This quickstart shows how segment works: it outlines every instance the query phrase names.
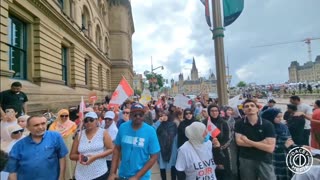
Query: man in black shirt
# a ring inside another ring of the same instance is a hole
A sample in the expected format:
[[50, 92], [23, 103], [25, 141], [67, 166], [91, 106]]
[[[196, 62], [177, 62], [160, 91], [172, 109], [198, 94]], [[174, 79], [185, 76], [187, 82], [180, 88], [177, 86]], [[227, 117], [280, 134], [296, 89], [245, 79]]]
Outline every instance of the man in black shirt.
[[26, 103], [28, 100], [27, 95], [21, 91], [22, 87], [22, 84], [19, 82], [13, 82], [11, 85], [11, 89], [7, 90], [4, 91], [0, 93], [0, 110], [1, 114], [4, 114], [4, 110], [9, 106], [15, 106], [18, 112], [17, 117], [27, 113], [27, 108]]
[[263, 180], [276, 180], [276, 178], [273, 167], [272, 162], [272, 154], [274, 150], [275, 146], [275, 132], [274, 127], [269, 121], [262, 119], [258, 116], [258, 111], [259, 113], [258, 105], [253, 101], [249, 99], [243, 103], [243, 111], [246, 116], [243, 121], [238, 121], [235, 125], [236, 142], [239, 147], [239, 157], [240, 167], [239, 167], [241, 179], [248, 180], [254, 180], [258, 179]]

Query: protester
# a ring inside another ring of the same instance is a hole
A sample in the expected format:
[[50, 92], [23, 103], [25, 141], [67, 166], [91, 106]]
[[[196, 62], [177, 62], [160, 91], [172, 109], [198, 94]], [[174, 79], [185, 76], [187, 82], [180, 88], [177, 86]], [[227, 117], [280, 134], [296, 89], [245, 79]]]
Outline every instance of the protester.
[[276, 102], [275, 100], [271, 99], [267, 102], [269, 103], [263, 107], [261, 111], [262, 112], [270, 108], [273, 108], [275, 106]]
[[304, 114], [302, 114], [305, 119], [305, 122], [303, 136], [303, 145], [305, 145], [309, 146], [310, 133], [311, 125], [310, 121], [312, 120], [312, 108], [307, 104], [301, 102], [299, 96], [291, 96], [290, 99], [290, 103], [296, 105], [297, 107], [297, 112], [301, 112]]
[[83, 121], [84, 125], [84, 129], [76, 136], [73, 142], [70, 154], [70, 159], [76, 161], [77, 161], [75, 172], [75, 178], [78, 180], [86, 180], [90, 179], [97, 180], [107, 180], [107, 175], [108, 169], [106, 161], [106, 157], [112, 153], [113, 147], [111, 139], [107, 131], [99, 127], [98, 117], [95, 112], [88, 112], [85, 116]]
[[190, 108], [186, 108], [183, 113], [184, 120], [181, 122], [180, 123], [178, 127], [178, 148], [184, 144], [188, 139], [185, 134], [185, 128], [190, 125], [194, 122], [196, 121], [194, 117], [193, 116], [192, 110]]
[[28, 99], [27, 95], [23, 92], [21, 91], [22, 87], [22, 84], [19, 82], [13, 82], [11, 85], [11, 89], [7, 90], [4, 91], [0, 93], [0, 113], [3, 114], [4, 114], [4, 110], [8, 108], [9, 105], [10, 107], [15, 106], [16, 108], [16, 113], [17, 111], [16, 117], [18, 117], [22, 115], [27, 114], [27, 107], [26, 103], [28, 100]]
[[272, 154], [274, 150], [275, 146], [275, 133], [274, 126], [270, 122], [259, 117], [258, 114], [259, 111], [258, 106], [253, 100], [249, 99], [243, 102], [243, 110], [246, 116], [244, 120], [236, 122], [235, 127], [236, 138], [236, 142], [239, 147], [239, 159], [240, 167], [239, 167], [241, 179], [246, 180], [255, 180], [259, 178], [261, 180], [275, 180], [276, 178], [273, 167], [272, 162]]
[[30, 131], [30, 135], [22, 139], [15, 144], [11, 150], [9, 154], [9, 160], [7, 165], [5, 171], [10, 173], [9, 179], [42, 179], [51, 180], [64, 179], [65, 169], [65, 157], [68, 152], [66, 145], [65, 145], [61, 136], [59, 133], [51, 131], [46, 131], [47, 121], [46, 117], [40, 116], [30, 116], [27, 121], [27, 127]]
[[[66, 145], [69, 152], [67, 155], [67, 157], [69, 156], [73, 141], [73, 136], [75, 133], [77, 129], [77, 125], [69, 119], [69, 111], [66, 109], [62, 109], [58, 112], [57, 117], [54, 122], [50, 125], [49, 130], [58, 132], [63, 138], [64, 142]], [[75, 163], [68, 158], [66, 158], [66, 166], [65, 179], [72, 179], [74, 175]]]
[[27, 125], [27, 119], [31, 116], [25, 115], [21, 115], [23, 116], [18, 117], [17, 121], [20, 126], [24, 129], [23, 134], [24, 136], [28, 136], [30, 132], [26, 127]]
[[159, 120], [153, 125], [156, 129], [157, 134], [161, 150], [158, 157], [158, 163], [159, 163], [161, 179], [166, 180], [166, 171], [171, 169], [171, 180], [176, 180], [176, 171], [175, 166], [177, 155], [177, 126], [173, 121], [173, 116], [169, 116], [169, 111], [163, 111], [159, 112]]
[[[143, 119], [144, 115], [144, 106], [139, 103], [134, 103], [131, 107], [130, 118], [131, 120], [121, 125], [116, 138], [115, 143], [115, 148], [113, 154], [111, 171], [110, 172], [109, 180], [115, 180], [118, 176], [116, 175], [118, 166], [119, 167], [119, 174], [119, 178], [128, 179], [134, 179], [149, 180], [151, 176], [151, 172], [150, 170], [158, 158], [158, 154], [160, 150], [158, 139], [154, 128], [146, 124]], [[121, 156], [121, 161], [119, 166], [118, 165]]]
[[9, 127], [17, 124], [17, 120], [16, 116], [17, 114], [16, 107], [14, 106], [7, 106], [7, 107], [5, 110], [5, 118], [0, 122], [1, 134], [1, 149], [4, 150], [6, 150], [2, 148], [9, 146], [8, 145], [11, 141], [12, 140], [10, 136], [12, 136], [11, 135], [8, 130]]
[[264, 119], [268, 120], [274, 125], [276, 136], [276, 144], [275, 149], [273, 153], [273, 164], [277, 180], [288, 180], [291, 178], [292, 174], [290, 170], [288, 168], [286, 162], [286, 158], [287, 152], [288, 150], [286, 146], [286, 142], [291, 140], [291, 135], [287, 126], [281, 123], [282, 118], [282, 114], [280, 110], [278, 109], [273, 108], [269, 108], [262, 113], [261, 117]]
[[[115, 140], [118, 132], [118, 128], [116, 126], [115, 121], [114, 123], [115, 113], [112, 111], [107, 111], [104, 116], [105, 126], [106, 127], [104, 127], [109, 134], [113, 143], [114, 143]], [[112, 160], [112, 154], [108, 155], [106, 159], [107, 159], [108, 172], [108, 176], [109, 176], [111, 168]]]
[[[217, 165], [215, 172], [217, 179], [222, 180], [224, 179], [229, 180], [230, 178], [231, 173], [230, 156], [229, 152], [230, 138], [230, 130], [227, 122], [221, 117], [220, 116], [220, 110], [218, 106], [213, 104], [210, 104], [207, 109], [209, 113], [209, 117], [211, 122], [220, 130], [220, 134], [216, 137], [220, 145], [220, 147], [216, 147], [212, 149], [212, 153], [214, 158], [214, 160]], [[209, 120], [205, 120], [203, 123], [207, 126]]]
[[11, 140], [12, 139], [9, 144], [5, 149], [5, 152], [8, 153], [9, 153], [14, 145], [20, 140], [25, 137], [23, 134], [24, 129], [20, 126], [17, 123], [16, 125], [10, 126], [8, 129], [9, 132], [11, 136]]
[[[212, 142], [209, 140], [205, 142], [206, 132], [206, 128], [204, 124], [200, 122], [193, 122], [192, 124], [186, 127], [186, 135], [188, 139], [180, 148], [179, 147], [177, 161], [175, 166], [178, 172], [178, 180], [188, 180], [205, 179], [216, 180], [215, 170], [216, 166], [213, 158], [212, 149]], [[214, 146], [219, 146], [218, 142]]]
[[228, 106], [224, 108], [225, 114], [224, 120], [226, 121], [229, 127], [230, 132], [229, 133], [229, 140], [226, 144], [225, 146], [229, 146], [230, 154], [230, 166], [232, 174], [230, 178], [231, 179], [237, 179], [238, 173], [237, 161], [238, 153], [237, 153], [238, 151], [237, 146], [235, 140], [235, 134], [234, 130], [236, 121], [235, 118], [235, 113], [233, 108]]
[[128, 121], [129, 121], [130, 117], [130, 108], [124, 108], [122, 111], [122, 118], [118, 120], [120, 121], [117, 122], [117, 128], [119, 129], [122, 124]]
[[293, 104], [288, 104], [287, 106], [287, 110], [284, 117], [285, 117], [290, 133], [295, 144], [300, 145], [298, 146], [304, 145], [304, 139], [303, 141], [305, 123], [306, 121], [304, 117], [301, 112], [297, 112], [297, 106]]
[[316, 100], [314, 104], [314, 109], [312, 117], [311, 128], [311, 145], [313, 148], [320, 149], [320, 100]]

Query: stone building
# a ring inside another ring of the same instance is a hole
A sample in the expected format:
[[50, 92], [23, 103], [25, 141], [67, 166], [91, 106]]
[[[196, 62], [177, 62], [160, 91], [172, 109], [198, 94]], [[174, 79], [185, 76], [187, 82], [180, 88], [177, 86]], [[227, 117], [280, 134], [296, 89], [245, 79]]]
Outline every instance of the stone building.
[[317, 56], [315, 62], [310, 62], [312, 61], [307, 62], [302, 65], [301, 65], [296, 61], [292, 61], [289, 68], [288, 67], [289, 77], [289, 81], [290, 83], [305, 82], [315, 82], [320, 81], [320, 56]]
[[1, 9], [0, 36], [0, 69], [1, 91], [8, 89], [13, 81], [20, 81], [23, 85], [23, 91], [27, 93], [29, 98], [28, 111], [37, 111], [49, 108], [53, 109], [79, 104], [80, 96], [86, 96], [94, 91], [98, 97], [98, 101], [102, 101], [105, 95], [112, 93], [123, 76], [132, 84], [133, 78], [132, 47], [132, 35], [134, 31], [134, 24], [131, 9], [130, 0], [25, 0], [0, 0]]
[[197, 95], [202, 93], [203, 94], [215, 93], [217, 92], [216, 83], [216, 78], [214, 74], [212, 72], [210, 75], [207, 79], [203, 77], [198, 78], [198, 70], [196, 66], [195, 59], [193, 59], [192, 67], [190, 72], [191, 78], [191, 80], [189, 76], [185, 81], [182, 73], [179, 74], [179, 78], [178, 82], [174, 82], [174, 80], [171, 80], [172, 94], [180, 94], [185, 93], [183, 94]]
[[144, 86], [143, 82], [143, 78], [142, 74], [138, 74], [134, 73], [133, 82], [133, 89], [136, 90], [140, 91], [141, 93], [143, 90]]

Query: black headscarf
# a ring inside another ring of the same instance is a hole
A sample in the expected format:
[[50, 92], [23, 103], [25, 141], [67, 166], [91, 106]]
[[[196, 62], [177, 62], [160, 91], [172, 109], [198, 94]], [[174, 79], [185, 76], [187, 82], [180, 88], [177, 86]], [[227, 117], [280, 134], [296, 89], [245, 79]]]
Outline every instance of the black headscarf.
[[[157, 129], [157, 134], [161, 150], [161, 154], [163, 161], [168, 162], [170, 161], [171, 156], [172, 152], [172, 148], [175, 136], [176, 136], [177, 132], [177, 127], [175, 123], [173, 121], [172, 117], [168, 116], [168, 120], [163, 122], [162, 121], [160, 125]], [[166, 115], [169, 115], [169, 113], [166, 113]]]
[[186, 108], [184, 111], [183, 116], [184, 120], [179, 124], [178, 131], [178, 147], [179, 147], [185, 143], [185, 142], [189, 140], [188, 139], [185, 135], [185, 128], [190, 125], [194, 122], [196, 121], [194, 117], [194, 115], [190, 120], [186, 119], [186, 112], [190, 111], [192, 114], [192, 110], [190, 108]]

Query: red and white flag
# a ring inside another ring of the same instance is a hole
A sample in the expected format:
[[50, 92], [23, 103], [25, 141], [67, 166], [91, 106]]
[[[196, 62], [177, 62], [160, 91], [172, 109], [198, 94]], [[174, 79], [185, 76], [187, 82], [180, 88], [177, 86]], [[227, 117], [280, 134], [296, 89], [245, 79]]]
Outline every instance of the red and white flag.
[[120, 106], [126, 99], [134, 94], [134, 92], [133, 90], [127, 81], [123, 76], [122, 79], [116, 89], [113, 93], [111, 99], [109, 103], [110, 106]]
[[209, 116], [208, 118], [207, 127], [207, 131], [210, 135], [212, 138], [216, 138], [220, 133], [221, 132], [212, 122]]

